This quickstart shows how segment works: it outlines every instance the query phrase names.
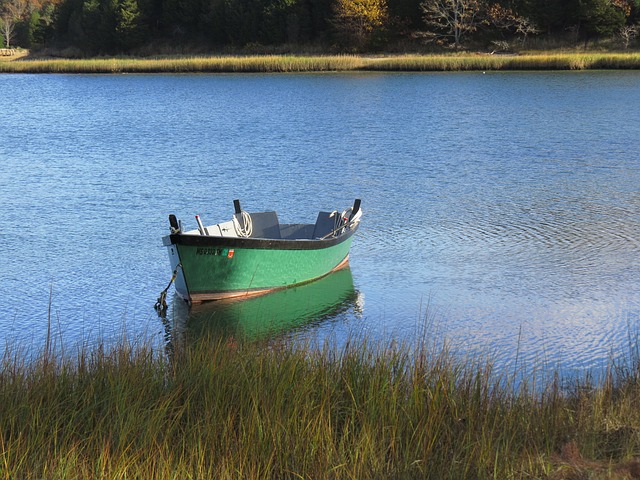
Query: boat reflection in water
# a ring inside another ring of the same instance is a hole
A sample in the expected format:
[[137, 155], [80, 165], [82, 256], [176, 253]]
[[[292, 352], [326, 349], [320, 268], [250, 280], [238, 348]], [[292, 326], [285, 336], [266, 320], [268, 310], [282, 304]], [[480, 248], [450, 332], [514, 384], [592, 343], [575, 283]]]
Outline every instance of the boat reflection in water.
[[214, 334], [250, 340], [257, 340], [294, 330], [298, 328], [331, 320], [353, 308], [357, 311], [361, 308], [359, 294], [354, 288], [351, 270], [348, 266], [315, 281], [305, 284], [242, 300], [224, 300], [195, 305], [190, 308], [176, 296], [173, 303], [174, 307], [173, 325], [165, 324], [167, 331], [167, 342], [171, 343], [181, 337], [197, 337]]

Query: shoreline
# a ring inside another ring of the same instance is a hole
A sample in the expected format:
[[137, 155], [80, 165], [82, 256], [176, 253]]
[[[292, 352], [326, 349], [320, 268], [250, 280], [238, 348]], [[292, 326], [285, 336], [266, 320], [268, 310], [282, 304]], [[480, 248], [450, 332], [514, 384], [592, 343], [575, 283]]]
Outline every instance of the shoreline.
[[0, 396], [4, 401], [1, 459], [5, 478], [316, 478], [550, 478], [561, 480], [580, 478], [635, 478], [640, 469], [637, 400], [640, 389], [640, 364], [636, 361], [626, 368], [613, 364], [602, 385], [596, 387], [587, 376], [567, 389], [554, 372], [539, 386], [533, 379], [516, 389], [511, 376], [496, 374], [490, 359], [457, 362], [448, 351], [408, 345], [387, 345], [356, 337], [342, 348], [334, 344], [295, 344], [277, 339], [249, 342], [231, 337], [201, 336], [178, 339], [166, 353], [155, 349], [143, 339], [81, 349], [70, 354], [48, 342], [32, 363], [16, 350], [6, 353], [0, 371]]
[[81, 59], [39, 58], [30, 59], [24, 55], [0, 61], [0, 73], [120, 74], [125, 73], [287, 73], [310, 72], [438, 72], [491, 71], [558, 71], [601, 70], [640, 70], [640, 52], [624, 53], [534, 53], [506, 55], [502, 54], [496, 55], [475, 53], [456, 54], [420, 55], [415, 54], [379, 56], [333, 55], [315, 55], [311, 56], [297, 55], [202, 56], [156, 57], [143, 58], [137, 57], [112, 57]]

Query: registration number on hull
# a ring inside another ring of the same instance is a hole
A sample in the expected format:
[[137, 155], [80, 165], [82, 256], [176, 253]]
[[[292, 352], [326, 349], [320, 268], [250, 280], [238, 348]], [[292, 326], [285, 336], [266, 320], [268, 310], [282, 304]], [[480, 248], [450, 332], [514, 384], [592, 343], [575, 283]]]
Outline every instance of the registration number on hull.
[[207, 247], [200, 247], [196, 249], [196, 255], [202, 255], [225, 256], [231, 259], [234, 255], [234, 249], [226, 249]]

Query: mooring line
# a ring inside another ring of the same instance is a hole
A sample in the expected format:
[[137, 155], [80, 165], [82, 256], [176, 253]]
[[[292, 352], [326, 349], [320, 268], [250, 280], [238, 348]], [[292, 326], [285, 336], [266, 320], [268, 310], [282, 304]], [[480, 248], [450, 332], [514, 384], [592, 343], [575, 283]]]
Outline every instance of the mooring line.
[[168, 307], [166, 300], [167, 293], [169, 289], [175, 280], [177, 276], [177, 270], [183, 266], [180, 262], [174, 270], [170, 281], [166, 288], [161, 292], [154, 307], [160, 316], [164, 315]]

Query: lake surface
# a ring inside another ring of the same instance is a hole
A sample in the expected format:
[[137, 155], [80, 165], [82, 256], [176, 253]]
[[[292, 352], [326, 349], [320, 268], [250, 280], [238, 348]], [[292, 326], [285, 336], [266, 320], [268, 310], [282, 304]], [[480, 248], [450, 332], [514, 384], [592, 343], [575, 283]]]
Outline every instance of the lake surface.
[[[40, 349], [46, 336], [49, 306], [56, 341], [90, 343], [114, 339], [123, 332], [132, 337], [148, 336], [161, 344], [170, 328], [218, 328], [249, 336], [278, 335], [344, 339], [355, 331], [386, 342], [396, 339], [411, 341], [426, 327], [428, 342], [447, 343], [462, 356], [491, 355], [502, 369], [523, 365], [557, 367], [565, 371], [596, 369], [628, 355], [640, 326], [640, 72], [237, 75], [0, 75], [0, 246], [0, 343]], [[316, 287], [308, 286], [242, 306], [211, 306], [189, 313], [170, 292], [169, 324], [158, 318], [152, 306], [172, 275], [161, 239], [168, 231], [168, 213], [174, 213], [193, 229], [197, 213], [207, 224], [230, 218], [236, 197], [247, 211], [277, 210], [282, 223], [313, 222], [318, 210], [345, 209], [357, 197], [363, 199], [363, 222], [351, 249], [351, 270]], [[263, 331], [264, 320], [275, 324], [274, 332]]]

